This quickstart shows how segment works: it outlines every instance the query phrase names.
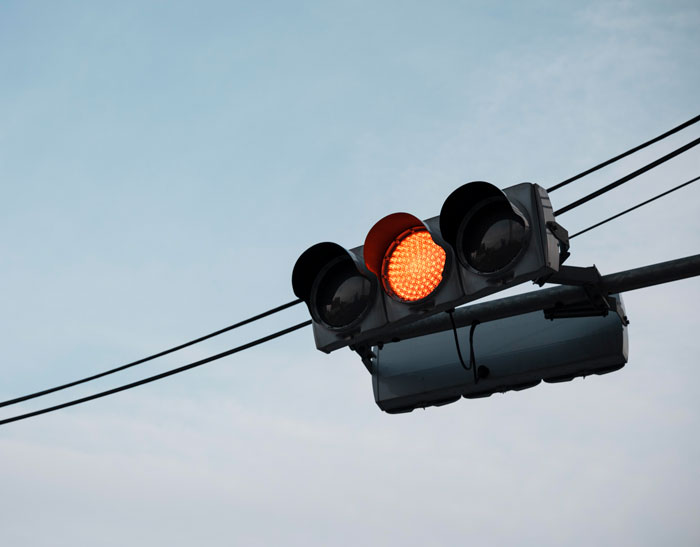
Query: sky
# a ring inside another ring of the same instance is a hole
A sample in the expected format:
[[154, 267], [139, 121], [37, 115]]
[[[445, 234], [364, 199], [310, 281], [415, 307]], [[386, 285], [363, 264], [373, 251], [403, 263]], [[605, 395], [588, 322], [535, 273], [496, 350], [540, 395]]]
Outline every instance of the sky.
[[[0, 398], [6, 399], [94, 373], [197, 337], [293, 299], [290, 278], [295, 259], [320, 240], [359, 246], [374, 221], [403, 210], [424, 219], [436, 215], [450, 191], [470, 180], [486, 180], [503, 188], [526, 180], [549, 186], [699, 114], [700, 6], [695, 2], [365, 2], [2, 2], [0, 13]], [[374, 404], [370, 375], [349, 350], [318, 353], [309, 329], [165, 380], [75, 407], [0, 427], [0, 544], [14, 546], [173, 545], [610, 545], [700, 544], [699, 387], [697, 320], [700, 280], [692, 279], [624, 294], [630, 325], [629, 363], [619, 372], [398, 415], [384, 414]], [[596, 265], [603, 274], [696, 254], [700, 248], [700, 186], [694, 185], [572, 241], [570, 265]], [[112, 387], [224, 350], [307, 319], [307, 310], [300, 306], [131, 371], [2, 410], [3, 418]], [[558, 219], [571, 233], [700, 174], [700, 152], [695, 149]], [[556, 209], [700, 136], [695, 126], [551, 195]]]

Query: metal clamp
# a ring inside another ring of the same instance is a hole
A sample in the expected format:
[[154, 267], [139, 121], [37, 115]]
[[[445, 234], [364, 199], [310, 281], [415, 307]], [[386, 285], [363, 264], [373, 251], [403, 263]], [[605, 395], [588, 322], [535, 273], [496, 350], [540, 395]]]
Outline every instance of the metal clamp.
[[547, 279], [547, 283], [582, 287], [586, 294], [586, 298], [582, 301], [569, 304], [562, 304], [558, 303], [551, 307], [543, 310], [546, 318], [551, 320], [561, 318], [605, 316], [612, 311], [618, 314], [623, 324], [628, 325], [629, 321], [623, 311], [619, 300], [612, 296], [609, 296], [603, 285], [600, 273], [595, 265], [588, 267], [561, 266], [559, 271]]
[[361, 358], [362, 362], [370, 373], [373, 374], [375, 367], [373, 360], [377, 358], [376, 354], [372, 350], [370, 346], [364, 344], [357, 346], [350, 346], [350, 349], [358, 354]]

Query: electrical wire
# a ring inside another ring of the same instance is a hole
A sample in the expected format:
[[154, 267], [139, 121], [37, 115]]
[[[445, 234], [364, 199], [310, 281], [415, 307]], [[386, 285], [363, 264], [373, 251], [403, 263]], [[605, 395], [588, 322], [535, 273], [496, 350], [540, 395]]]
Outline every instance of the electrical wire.
[[606, 186], [587, 195], [569, 204], [554, 212], [554, 215], [557, 216], [567, 212], [615, 188], [654, 168], [700, 144], [700, 137], [662, 157], [623, 177], [611, 183]]
[[547, 192], [552, 192], [564, 186], [613, 163], [638, 151], [700, 121], [700, 114], [678, 126], [648, 141], [622, 153], [599, 164], [557, 184], [547, 189]]
[[77, 380], [64, 384], [15, 398], [0, 402], [0, 407], [8, 406], [14, 404], [52, 393], [78, 385], [124, 370], [193, 345], [253, 322], [293, 306], [301, 302], [301, 300], [294, 300], [224, 328], [190, 341], [162, 351], [144, 358]]
[[[298, 304], [302, 301], [297, 299], [209, 334], [138, 360], [78, 380], [15, 398], [0, 402], [0, 407], [12, 405], [88, 382], [135, 366], [166, 355], [201, 342], [268, 316]], [[145, 384], [210, 362], [268, 341], [311, 324], [310, 320], [236, 348], [175, 369], [109, 390], [54, 406], [0, 421], [1, 425], [75, 405]], [[612, 183], [565, 206], [553, 214], [560, 215], [573, 209], [615, 188], [700, 144], [699, 138]], [[699, 121], [699, 115], [654, 138], [551, 187], [546, 190], [551, 192], [617, 161], [665, 138]], [[574, 238], [697, 181], [700, 177], [697, 177], [576, 233], [568, 237]], [[470, 366], [467, 367], [462, 357], [452, 314], [448, 312], [452, 321], [456, 345], [460, 361], [465, 370], [475, 369], [473, 353], [470, 357]], [[473, 336], [474, 324], [469, 337]]]
[[310, 325], [312, 321], [308, 320], [264, 337], [223, 352], [186, 365], [181, 366], [143, 379], [108, 390], [53, 406], [13, 417], [0, 420], [0, 426], [13, 422], [51, 412], [76, 405], [123, 391], [177, 374], [236, 353], [253, 347], [269, 341]]
[[[481, 370], [477, 370], [474, 347], [474, 333], [476, 328], [480, 323], [480, 321], [476, 320], [471, 324], [469, 335], [470, 351], [469, 366], [466, 365], [462, 355], [455, 321], [453, 316], [454, 308], [446, 312], [449, 316], [451, 321], [455, 344], [459, 360], [461, 365], [465, 371], [472, 370], [475, 385], [478, 384]], [[479, 369], [485, 369], [487, 376], [489, 370], [484, 367], [479, 367]]]
[[657, 195], [645, 201], [625, 210], [610, 217], [570, 236], [569, 239], [576, 237], [615, 219], [643, 206], [669, 194], [700, 180], [700, 176], [699, 176], [673, 188], [667, 191]]
[[472, 365], [473, 360], [470, 360], [470, 366], [468, 367], [465, 362], [462, 355], [459, 342], [456, 325], [453, 317], [454, 309], [452, 309], [445, 312], [449, 315], [452, 326], [453, 333], [457, 352], [459, 360], [461, 365], [464, 369], [466, 371], [470, 370]]
[[[474, 335], [476, 327], [480, 324], [480, 320], [474, 320], [471, 325], [470, 330], [469, 336], [470, 344], [470, 366], [473, 371], [474, 377], [474, 383], [477, 384], [479, 380], [479, 372], [477, 369], [474, 346]], [[482, 367], [478, 367], [481, 369]]]

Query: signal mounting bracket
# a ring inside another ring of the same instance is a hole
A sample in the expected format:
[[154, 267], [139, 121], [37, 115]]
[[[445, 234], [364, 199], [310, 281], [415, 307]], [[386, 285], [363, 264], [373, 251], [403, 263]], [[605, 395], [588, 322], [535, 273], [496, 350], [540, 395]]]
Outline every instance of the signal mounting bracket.
[[603, 286], [602, 279], [598, 268], [594, 265], [590, 267], [561, 266], [559, 271], [548, 278], [545, 282], [558, 284], [583, 287], [587, 297], [582, 301], [569, 304], [558, 303], [551, 307], [543, 310], [546, 318], [551, 320], [561, 318], [605, 316], [610, 312], [616, 313], [624, 325], [628, 325], [629, 321], [618, 299], [608, 295]]
[[584, 286], [601, 286], [601, 277], [600, 273], [595, 265], [588, 267], [566, 266], [562, 265], [558, 271], [547, 278], [546, 282], [563, 285]]
[[374, 371], [374, 364], [372, 360], [377, 358], [376, 354], [372, 350], [370, 346], [363, 344], [356, 346], [350, 346], [350, 349], [355, 352], [360, 356], [362, 362], [370, 373], [371, 375]]

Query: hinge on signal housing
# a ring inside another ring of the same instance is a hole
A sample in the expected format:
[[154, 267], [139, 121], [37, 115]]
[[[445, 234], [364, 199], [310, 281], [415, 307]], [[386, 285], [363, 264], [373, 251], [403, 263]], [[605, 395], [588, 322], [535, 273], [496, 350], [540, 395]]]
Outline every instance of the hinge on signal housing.
[[562, 265], [570, 255], [569, 248], [570, 248], [568, 231], [555, 221], [550, 221], [545, 224], [549, 230], [559, 243], [559, 264]]

